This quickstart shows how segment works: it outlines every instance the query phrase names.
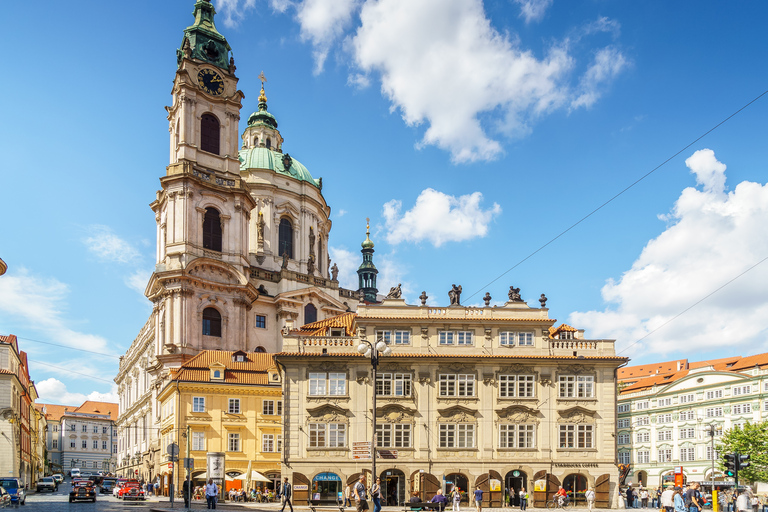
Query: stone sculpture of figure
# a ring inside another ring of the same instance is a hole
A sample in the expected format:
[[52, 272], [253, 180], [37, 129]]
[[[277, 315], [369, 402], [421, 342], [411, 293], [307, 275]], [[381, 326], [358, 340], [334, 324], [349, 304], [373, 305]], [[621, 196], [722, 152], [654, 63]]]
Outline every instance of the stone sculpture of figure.
[[263, 245], [264, 236], [264, 232], [265, 222], [263, 216], [263, 212], [259, 212], [258, 216], [257, 229], [257, 241], [259, 245]]
[[386, 297], [388, 299], [400, 299], [401, 297], [401, 283], [399, 283], [396, 287], [392, 287]]
[[422, 306], [426, 305], [426, 301], [428, 300], [428, 297], [425, 291], [422, 291], [421, 295], [419, 297], [420, 301], [421, 299], [421, 304]]
[[335, 262], [331, 268], [331, 272], [332, 278], [333, 281], [337, 281], [338, 279], [339, 270]]
[[281, 268], [283, 269], [287, 269], [288, 264], [289, 256], [287, 252], [284, 252], [282, 256], [282, 263]]
[[546, 307], [547, 297], [542, 293], [540, 297], [539, 301], [541, 305], [541, 308], [545, 308]]
[[513, 302], [522, 302], [522, 301], [520, 293], [520, 288], [515, 288], [511, 285], [510, 288], [508, 295], [510, 301]]
[[453, 306], [453, 305], [460, 306], [460, 296], [462, 292], [462, 288], [461, 285], [457, 285], [453, 284], [451, 289], [448, 293], [450, 301], [450, 305]]
[[485, 305], [487, 308], [490, 304], [490, 302], [492, 299], [491, 295], [487, 292], [483, 298], [484, 303], [485, 301]]
[[310, 253], [308, 260], [307, 267], [307, 272], [308, 274], [313, 275], [315, 270], [315, 255]]

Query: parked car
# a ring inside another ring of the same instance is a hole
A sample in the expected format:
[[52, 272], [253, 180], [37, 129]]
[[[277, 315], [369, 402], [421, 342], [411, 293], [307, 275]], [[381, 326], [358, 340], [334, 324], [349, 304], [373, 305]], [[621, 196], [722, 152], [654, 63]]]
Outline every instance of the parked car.
[[143, 491], [139, 482], [135, 481], [131, 482], [129, 481], [119, 490], [118, 498], [125, 500], [145, 500], [145, 496]]
[[116, 483], [114, 487], [113, 486], [112, 494], [114, 497], [118, 497], [120, 489], [126, 484], [127, 480], [127, 479], [122, 478], [118, 478]]
[[72, 489], [69, 494], [69, 502], [73, 502], [77, 500], [87, 500], [95, 502], [96, 500], [96, 491], [91, 481], [78, 479], [73, 481]]
[[18, 478], [2, 478], [0, 481], [0, 487], [3, 487], [10, 495], [12, 503], [24, 505], [26, 498], [26, 493]]
[[104, 477], [101, 484], [100, 489], [100, 494], [107, 494], [112, 493], [115, 486], [117, 482], [117, 478], [111, 477]]
[[42, 477], [37, 481], [36, 488], [36, 492], [49, 491], [54, 492], [58, 490], [58, 485], [53, 477]]
[[9, 493], [2, 487], [0, 487], [0, 508], [5, 508], [11, 506], [11, 497]]
[[80, 469], [78, 468], [72, 468], [70, 471], [70, 475], [72, 479], [79, 478], [80, 476]]
[[63, 483], [64, 479], [64, 477], [61, 473], [57, 473], [52, 475], [52, 479], [53, 477], [55, 481], [56, 479], [57, 484], [59, 484]]

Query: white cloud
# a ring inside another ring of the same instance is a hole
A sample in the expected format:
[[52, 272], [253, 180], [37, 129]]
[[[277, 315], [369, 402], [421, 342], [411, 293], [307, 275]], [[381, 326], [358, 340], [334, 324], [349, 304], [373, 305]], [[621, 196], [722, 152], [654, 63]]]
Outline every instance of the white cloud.
[[581, 78], [577, 95], [571, 102], [571, 108], [590, 107], [600, 98], [604, 85], [614, 79], [628, 64], [626, 59], [620, 51], [613, 47], [606, 47], [597, 52], [592, 63], [586, 72]]
[[115, 261], [121, 263], [132, 263], [140, 258], [139, 252], [127, 242], [112, 232], [111, 227], [100, 225], [92, 225], [88, 227], [89, 236], [84, 239], [85, 246], [100, 259], [108, 261]]
[[573, 312], [568, 323], [587, 329], [590, 336], [616, 338], [620, 349], [658, 328], [655, 332], [630, 350], [645, 353], [668, 353], [675, 347], [682, 352], [691, 346], [703, 351], [724, 347], [748, 347], [752, 350], [765, 349], [768, 291], [763, 284], [768, 281], [768, 262], [759, 265], [674, 320], [672, 318], [768, 256], [768, 238], [760, 235], [768, 224], [768, 185], [743, 181], [731, 193], [725, 194], [725, 165], [717, 161], [712, 150], [700, 150], [685, 161], [704, 190], [691, 187], [684, 189], [670, 213], [662, 218], [670, 224], [664, 232], [648, 243], [630, 269], [617, 280], [609, 279], [601, 292], [608, 306], [602, 311]]
[[554, 0], [513, 0], [520, 6], [521, 12], [520, 17], [524, 19], [527, 24], [533, 21], [538, 21], [542, 19], [547, 10], [552, 4]]
[[59, 380], [54, 378], [50, 378], [35, 384], [40, 397], [38, 402], [78, 406], [87, 400], [118, 403], [118, 395], [116, 385], [112, 385], [110, 392], [104, 393], [95, 391], [88, 394], [69, 392], [65, 383]]
[[386, 238], [389, 243], [395, 244], [407, 241], [417, 242], [423, 240], [429, 240], [436, 248], [447, 242], [468, 240], [477, 237], [484, 237], [487, 233], [490, 222], [501, 213], [501, 207], [495, 203], [487, 210], [481, 209], [482, 194], [478, 192], [457, 197], [448, 195], [430, 188], [423, 190], [411, 209], [401, 214], [402, 202], [398, 200], [391, 200], [384, 205], [383, 210], [387, 231]]
[[153, 271], [143, 270], [139, 269], [134, 272], [125, 278], [125, 284], [130, 288], [138, 292], [143, 295], [145, 291], [150, 278]]
[[297, 5], [297, 16], [300, 26], [302, 40], [310, 40], [314, 48], [313, 53], [315, 60], [315, 74], [321, 73], [332, 44], [341, 37], [346, 29], [351, 23], [353, 14], [358, 10], [358, 0], [305, 0]]
[[339, 210], [336, 215], [338, 217], [343, 217], [347, 212], [347, 211], [343, 209], [339, 209]]
[[232, 27], [238, 24], [244, 17], [247, 11], [255, 7], [255, 0], [217, 0], [214, 5], [218, 14], [223, 17], [224, 26]]
[[367, 75], [360, 73], [354, 73], [349, 75], [346, 84], [357, 89], [364, 89], [370, 86], [370, 79]]
[[340, 286], [347, 289], [358, 290], [358, 277], [356, 272], [362, 261], [362, 255], [358, 252], [350, 251], [343, 247], [329, 247], [329, 252], [332, 260], [331, 264], [336, 264], [339, 271], [338, 278]]

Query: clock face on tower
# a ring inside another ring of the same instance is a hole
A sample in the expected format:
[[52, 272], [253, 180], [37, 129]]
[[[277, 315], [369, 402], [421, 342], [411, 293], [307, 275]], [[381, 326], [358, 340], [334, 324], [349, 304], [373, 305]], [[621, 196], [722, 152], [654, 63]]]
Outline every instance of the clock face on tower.
[[201, 89], [210, 94], [215, 95], [221, 95], [224, 91], [224, 85], [223, 78], [215, 71], [211, 69], [201, 69], [198, 74], [198, 84]]

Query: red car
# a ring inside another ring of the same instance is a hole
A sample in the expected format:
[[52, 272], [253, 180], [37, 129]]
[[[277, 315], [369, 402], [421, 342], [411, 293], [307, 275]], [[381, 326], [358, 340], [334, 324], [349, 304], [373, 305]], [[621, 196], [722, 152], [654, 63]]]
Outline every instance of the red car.
[[125, 500], [145, 500], [145, 495], [143, 490], [138, 482], [134, 482], [128, 481], [118, 492], [118, 498]]

